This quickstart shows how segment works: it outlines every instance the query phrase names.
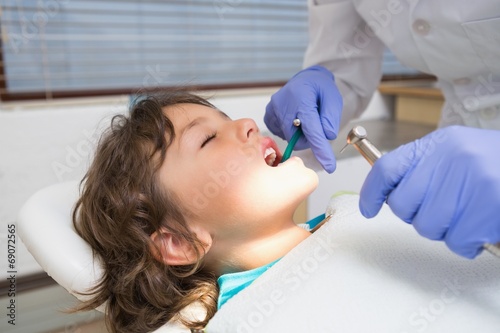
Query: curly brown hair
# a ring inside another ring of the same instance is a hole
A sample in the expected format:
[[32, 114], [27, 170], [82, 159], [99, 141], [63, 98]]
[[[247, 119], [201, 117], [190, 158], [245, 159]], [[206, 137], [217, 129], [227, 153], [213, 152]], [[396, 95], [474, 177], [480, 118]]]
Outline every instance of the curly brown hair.
[[[120, 115], [113, 117], [110, 127], [101, 137], [92, 163], [81, 184], [81, 194], [73, 213], [73, 223], [80, 236], [91, 245], [95, 257], [99, 257], [105, 272], [95, 287], [83, 294], [91, 297], [77, 307], [76, 311], [93, 309], [106, 303], [106, 323], [110, 332], [147, 332], [157, 329], [171, 319], [177, 319], [191, 329], [201, 329], [215, 313], [218, 293], [216, 278], [212, 273], [204, 271], [200, 259], [196, 265], [182, 266], [169, 266], [156, 259], [152, 252], [155, 245], [149, 236], [162, 227], [190, 242], [200, 258], [199, 248], [200, 242], [187, 226], [185, 218], [186, 211], [176, 195], [161, 186], [157, 173], [175, 136], [174, 126], [169, 118], [163, 113], [162, 108], [182, 103], [193, 103], [215, 108], [212, 104], [200, 97], [186, 92], [178, 91], [142, 98], [133, 105], [128, 116]], [[192, 321], [179, 315], [181, 310], [194, 302], [199, 302], [206, 310], [206, 317], [200, 321]]]

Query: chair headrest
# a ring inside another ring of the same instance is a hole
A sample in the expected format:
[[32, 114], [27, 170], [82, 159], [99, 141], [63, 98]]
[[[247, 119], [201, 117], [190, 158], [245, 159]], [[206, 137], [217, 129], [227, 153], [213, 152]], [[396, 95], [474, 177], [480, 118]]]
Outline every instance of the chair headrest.
[[[17, 223], [18, 234], [29, 251], [42, 268], [60, 285], [80, 300], [84, 301], [88, 297], [78, 294], [88, 290], [97, 283], [103, 273], [103, 269], [98, 258], [93, 258], [91, 247], [75, 231], [72, 221], [72, 212], [79, 195], [79, 183], [75, 180], [54, 185], [44, 188], [32, 195], [20, 210]], [[174, 320], [154, 331], [154, 333], [183, 333], [190, 331], [179, 322]], [[205, 314], [193, 304], [186, 309], [188, 316], [194, 318], [202, 318]], [[105, 313], [105, 305], [100, 305], [97, 310]]]
[[99, 259], [94, 260], [91, 248], [75, 231], [72, 221], [72, 211], [79, 195], [79, 181], [69, 181], [44, 188], [32, 195], [20, 210], [17, 222], [19, 236], [29, 251], [38, 263], [55, 281], [80, 300], [87, 299], [78, 293], [86, 291], [96, 284], [103, 272]]

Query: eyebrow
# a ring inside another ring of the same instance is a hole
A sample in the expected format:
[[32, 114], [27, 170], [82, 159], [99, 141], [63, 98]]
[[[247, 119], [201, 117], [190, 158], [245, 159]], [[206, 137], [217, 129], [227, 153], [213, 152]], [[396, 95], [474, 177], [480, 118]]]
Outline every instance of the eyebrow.
[[[207, 121], [208, 119], [207, 117], [201, 116], [203, 117], [199, 117], [193, 120], [189, 123], [181, 130], [179, 138], [180, 140], [178, 141], [182, 141], [183, 136], [191, 129], [196, 126], [203, 122]], [[219, 112], [218, 113], [218, 114], [225, 119], [230, 119], [230, 117], [225, 113], [217, 109], [213, 109]]]
[[181, 130], [180, 136], [181, 140], [182, 138], [186, 132], [187, 132], [194, 127], [198, 125], [202, 122], [207, 120], [209, 118], [204, 117], [200, 117], [193, 120], [189, 123]]

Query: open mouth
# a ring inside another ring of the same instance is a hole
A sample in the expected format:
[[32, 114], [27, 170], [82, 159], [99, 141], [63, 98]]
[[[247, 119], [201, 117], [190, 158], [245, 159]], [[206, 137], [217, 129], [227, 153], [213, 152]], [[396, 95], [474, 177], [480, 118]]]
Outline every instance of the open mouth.
[[268, 166], [275, 167], [281, 162], [282, 156], [282, 155], [278, 148], [276, 143], [271, 138], [267, 137], [265, 137], [263, 141], [263, 156], [265, 161]]
[[264, 157], [266, 164], [270, 166], [274, 166], [275, 160], [276, 162], [277, 155], [274, 149], [270, 147], [265, 149]]

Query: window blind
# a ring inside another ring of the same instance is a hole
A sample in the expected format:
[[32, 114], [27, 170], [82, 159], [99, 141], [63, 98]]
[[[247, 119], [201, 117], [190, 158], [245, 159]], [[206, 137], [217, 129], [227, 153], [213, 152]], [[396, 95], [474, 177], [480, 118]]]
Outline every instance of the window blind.
[[[222, 87], [271, 84], [286, 81], [301, 68], [308, 38], [307, 4], [305, 0], [274, 1], [270, 0], [184, 0], [174, 1], [152, 0], [111, 0], [2, 0], [1, 5], [2, 55], [2, 98], [48, 98], [67, 96], [134, 92], [140, 89], [150, 89], [181, 85], [211, 87]], [[393, 72], [404, 71], [403, 67], [388, 56], [388, 67]]]

